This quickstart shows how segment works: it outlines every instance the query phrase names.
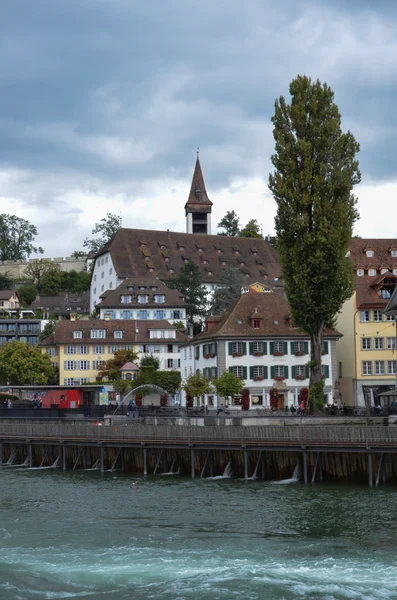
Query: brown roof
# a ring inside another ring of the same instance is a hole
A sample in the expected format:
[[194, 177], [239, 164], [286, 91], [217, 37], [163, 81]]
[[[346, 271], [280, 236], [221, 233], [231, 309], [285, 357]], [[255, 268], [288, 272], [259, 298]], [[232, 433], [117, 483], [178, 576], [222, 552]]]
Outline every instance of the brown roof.
[[[105, 291], [100, 297], [102, 301], [96, 305], [96, 308], [110, 308], [117, 307], [129, 309], [130, 308], [138, 308], [142, 309], [155, 307], [160, 309], [163, 307], [172, 307], [185, 308], [185, 303], [181, 294], [178, 290], [171, 290], [160, 280], [153, 277], [131, 277], [124, 280], [117, 288]], [[141, 294], [147, 294], [149, 297], [149, 302], [145, 304], [139, 304], [136, 297]], [[128, 304], [121, 302], [121, 295], [132, 295], [132, 302]], [[165, 302], [161, 304], [154, 302], [154, 295], [165, 295]], [[133, 287], [134, 291], [128, 291], [128, 287]], [[138, 290], [144, 286], [146, 290]], [[157, 287], [155, 291], [150, 288]]]
[[199, 210], [205, 207], [204, 212], [210, 212], [212, 203], [208, 197], [201, 168], [200, 162], [198, 157], [197, 157], [190, 191], [187, 203], [186, 202], [185, 208], [186, 212], [190, 212], [186, 209], [191, 208]]
[[9, 300], [15, 293], [17, 296], [19, 300], [19, 296], [18, 293], [14, 290], [0, 290], [0, 300]]
[[[162, 320], [86, 320], [68, 321], [64, 320], [56, 323], [54, 335], [38, 343], [42, 346], [63, 344], [95, 344], [99, 345], [108, 343], [117, 344], [150, 343], [159, 343], [159, 338], [151, 339], [149, 333], [150, 329], [175, 329], [175, 327], [167, 321]], [[181, 332], [177, 331], [176, 338], [162, 338], [160, 343], [184, 343], [185, 337]], [[91, 330], [105, 329], [106, 333], [106, 338], [91, 338]], [[82, 331], [82, 339], [74, 339], [73, 334], [74, 331]], [[122, 339], [114, 337], [114, 331], [123, 331], [123, 335]]]
[[221, 273], [226, 266], [239, 268], [249, 282], [266, 280], [270, 285], [275, 278], [281, 278], [281, 269], [276, 251], [267, 240], [211, 235], [121, 228], [116, 234], [98, 253], [97, 257], [109, 251], [117, 275], [122, 278], [131, 277], [147, 277], [149, 273], [153, 276], [165, 280], [178, 273], [185, 263], [192, 259], [199, 268], [205, 283], [218, 283]]
[[64, 315], [70, 315], [70, 313], [74, 312], [78, 314], [90, 314], [90, 292], [86, 291], [81, 294], [67, 294], [60, 296], [38, 296], [31, 306], [34, 310], [38, 308], [45, 310], [55, 314]]
[[388, 272], [375, 278], [366, 275], [361, 277], [354, 275], [354, 285], [356, 292], [356, 302], [357, 308], [366, 308], [370, 307], [375, 308], [385, 308], [388, 302], [387, 299], [380, 297], [379, 290], [384, 280], [387, 279], [397, 282], [397, 276], [392, 273]]
[[[285, 338], [308, 337], [308, 334], [291, 326], [290, 323], [290, 310], [288, 302], [278, 293], [246, 293], [241, 296], [221, 319], [218, 323], [212, 326], [208, 332], [203, 332], [196, 336], [193, 341], [209, 338], [214, 338], [218, 337], [227, 338], [241, 337], [248, 338], [255, 338], [269, 336], [276, 338], [280, 337]], [[250, 316], [254, 311], [256, 307], [263, 316], [262, 324], [260, 329], [253, 329], [250, 324]], [[334, 330], [326, 330], [324, 335], [328, 337], [340, 337], [340, 334]]]
[[[397, 249], [397, 239], [367, 239], [353, 238], [350, 243], [349, 249], [350, 251], [350, 258], [354, 267], [360, 266], [366, 268], [374, 268], [378, 269], [382, 268], [391, 267], [396, 263], [396, 257], [392, 257], [390, 251], [392, 249]], [[365, 253], [366, 248], [374, 251], [374, 257], [367, 257]]]
[[140, 369], [132, 362], [128, 362], [120, 368], [120, 371], [137, 371]]
[[392, 296], [389, 300], [386, 307], [384, 312], [387, 314], [392, 314], [397, 315], [397, 285]]

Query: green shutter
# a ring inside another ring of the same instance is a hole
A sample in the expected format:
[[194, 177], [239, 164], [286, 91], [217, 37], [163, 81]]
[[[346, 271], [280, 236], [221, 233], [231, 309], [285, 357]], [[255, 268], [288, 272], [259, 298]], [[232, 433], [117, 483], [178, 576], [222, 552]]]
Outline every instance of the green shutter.
[[296, 378], [296, 368], [297, 367], [293, 366], [291, 368], [291, 378], [294, 379]]
[[200, 369], [196, 369], [196, 375], [200, 375]]
[[267, 342], [263, 341], [265, 342], [262, 342], [262, 347], [264, 355], [267, 355]]
[[213, 343], [213, 352], [214, 356], [217, 356], [217, 343]]
[[288, 379], [289, 375], [288, 376], [289, 370], [288, 366], [284, 366], [284, 378], [287, 379]]
[[250, 379], [253, 380], [254, 378], [254, 367], [251, 366], [250, 369]]
[[233, 351], [233, 344], [234, 343], [230, 342], [228, 344], [228, 354], [231, 355], [232, 355]]
[[273, 366], [271, 366], [271, 379], [274, 379], [275, 377], [275, 367]]
[[284, 355], [286, 355], [288, 354], [288, 344], [287, 342], [283, 342], [284, 351], [283, 349]]
[[247, 351], [247, 346], [246, 342], [243, 342], [242, 345], [242, 354], [245, 355], [246, 355]]
[[309, 367], [305, 365], [305, 377], [307, 380], [310, 376], [310, 372]]
[[328, 354], [328, 341], [324, 341], [323, 344], [323, 352], [326, 354]]
[[270, 354], [273, 355], [274, 355], [274, 342], [270, 342]]
[[249, 342], [249, 354], [252, 355], [253, 355], [253, 350], [254, 344], [253, 342]]
[[233, 367], [229, 367], [228, 369], [230, 373], [233, 373]]
[[247, 379], [247, 367], [244, 366], [243, 369], [243, 379]]
[[329, 365], [323, 365], [324, 373], [325, 377], [328, 378], [329, 378]]
[[304, 342], [304, 349], [305, 355], [309, 354], [309, 344], [308, 342]]
[[217, 374], [217, 367], [214, 367], [214, 379], [217, 379], [218, 375]]
[[295, 352], [295, 342], [291, 342], [290, 345], [291, 350], [291, 354], [294, 354]]
[[264, 379], [268, 379], [268, 367], [266, 366], [263, 367]]

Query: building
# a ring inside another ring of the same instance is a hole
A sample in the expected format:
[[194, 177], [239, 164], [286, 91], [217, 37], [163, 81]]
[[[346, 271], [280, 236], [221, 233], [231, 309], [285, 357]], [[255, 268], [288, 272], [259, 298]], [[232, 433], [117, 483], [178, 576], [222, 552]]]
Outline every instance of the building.
[[170, 289], [161, 281], [152, 277], [140, 278], [127, 278], [115, 289], [108, 290], [101, 295], [100, 302], [95, 308], [100, 311], [100, 319], [120, 319], [127, 320], [131, 319], [142, 320], [167, 320], [171, 323], [181, 322], [186, 329], [186, 309], [184, 300], [179, 291]]
[[395, 289], [397, 281], [397, 240], [383, 239], [374, 240], [362, 239], [352, 239], [348, 253], [354, 270], [354, 294], [344, 305], [338, 317], [337, 328], [344, 334], [337, 346], [337, 355], [340, 392], [345, 403], [370, 406], [377, 394], [384, 392], [394, 383], [397, 370], [396, 337], [396, 325], [392, 314], [383, 313]]
[[[211, 317], [207, 320], [206, 329], [181, 349], [181, 373], [183, 382], [192, 373], [200, 372], [209, 379], [215, 379], [227, 370], [244, 379], [246, 387], [250, 390], [251, 408], [270, 407], [270, 389], [278, 389], [278, 408], [283, 409], [297, 403], [300, 389], [309, 385], [309, 371], [307, 364], [310, 359], [310, 341], [308, 335], [294, 327], [291, 322], [289, 306], [282, 294], [275, 292], [255, 292], [255, 283], [248, 293], [242, 295], [223, 317]], [[332, 402], [335, 394], [335, 381], [337, 377], [336, 362], [336, 343], [340, 336], [339, 332], [330, 330], [324, 333], [323, 372], [325, 382], [324, 399], [326, 403]], [[225, 400], [216, 398], [215, 393], [205, 396], [204, 400], [205, 405], [214, 406]], [[236, 408], [240, 407], [238, 397], [232, 400]]]
[[65, 320], [56, 322], [55, 333], [38, 344], [43, 351], [50, 355], [53, 365], [59, 368], [60, 385], [77, 385], [84, 383], [98, 381], [100, 371], [104, 362], [113, 357], [115, 351], [124, 349], [133, 350], [140, 354], [152, 354], [158, 358], [162, 370], [176, 370], [180, 368], [180, 352], [179, 348], [185, 339], [181, 333], [167, 321], [105, 320], [80, 320], [74, 321]]
[[37, 296], [35, 301], [32, 303], [31, 308], [35, 310], [39, 309], [43, 311], [43, 319], [69, 319], [77, 316], [83, 318], [88, 318], [90, 313], [90, 295], [89, 290], [80, 294], [70, 294], [68, 293], [61, 296]]
[[26, 342], [32, 345], [36, 345], [39, 340], [39, 336], [41, 329], [41, 321], [37, 319], [24, 319], [9, 318], [5, 319], [0, 319], [0, 346], [17, 340], [22, 342]]
[[21, 305], [20, 299], [17, 291], [13, 290], [0, 290], [0, 313], [5, 312], [9, 313], [10, 311], [15, 312], [20, 309]]
[[209, 293], [215, 288], [225, 267], [234, 267], [240, 270], [248, 283], [255, 281], [261, 281], [276, 287], [281, 285], [281, 269], [275, 248], [267, 240], [211, 235], [211, 210], [212, 204], [207, 195], [199, 161], [197, 160], [190, 192], [185, 208], [187, 227], [187, 233], [122, 228], [116, 234], [95, 256], [90, 291], [90, 312], [101, 302], [101, 296], [105, 291], [115, 289], [128, 277], [141, 278], [152, 277], [164, 281], [179, 273], [182, 266], [191, 260], [199, 267]]

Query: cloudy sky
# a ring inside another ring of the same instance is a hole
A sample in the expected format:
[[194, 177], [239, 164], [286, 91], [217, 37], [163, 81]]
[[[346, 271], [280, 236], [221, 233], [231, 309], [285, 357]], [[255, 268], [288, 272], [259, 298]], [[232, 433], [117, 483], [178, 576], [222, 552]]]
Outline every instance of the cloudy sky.
[[275, 205], [266, 187], [273, 144], [271, 122], [274, 99], [288, 93], [288, 84], [298, 73], [328, 81], [343, 116], [343, 127], [351, 129], [361, 145], [360, 162], [363, 181], [357, 189], [361, 217], [355, 232], [364, 237], [396, 237], [397, 197], [396, 125], [397, 51], [397, 9], [393, 1], [318, 1], [272, 0], [80, 0], [0, 0], [0, 190], [1, 212], [16, 214], [37, 225], [46, 256], [64, 256], [81, 247], [84, 239], [107, 212], [121, 213], [124, 226], [158, 229], [185, 230], [184, 207], [189, 192], [197, 145], [216, 224], [227, 210], [234, 209], [244, 223], [256, 217], [267, 234], [273, 231]]

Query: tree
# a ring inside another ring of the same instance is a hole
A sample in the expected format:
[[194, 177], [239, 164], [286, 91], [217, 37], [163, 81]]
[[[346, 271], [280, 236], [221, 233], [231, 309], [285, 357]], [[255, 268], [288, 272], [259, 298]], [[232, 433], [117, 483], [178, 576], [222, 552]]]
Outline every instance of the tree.
[[24, 342], [14, 341], [0, 346], [0, 385], [45, 385], [53, 374], [53, 369], [50, 357], [38, 348]]
[[99, 373], [99, 376], [104, 379], [111, 381], [121, 379], [121, 374], [120, 370], [126, 363], [130, 362], [134, 362], [137, 360], [138, 356], [135, 351], [131, 350], [117, 350], [112, 358], [105, 362], [102, 368]]
[[210, 311], [212, 315], [219, 315], [226, 311], [232, 304], [236, 300], [240, 297], [243, 284], [243, 273], [238, 269], [233, 267], [229, 267], [224, 269], [219, 279], [219, 286], [215, 289], [212, 300]]
[[244, 381], [236, 376], [231, 372], [225, 370], [220, 377], [212, 382], [216, 390], [218, 396], [223, 397], [226, 399], [231, 396], [236, 396], [240, 395], [244, 386]]
[[34, 301], [36, 298], [37, 294], [37, 290], [35, 286], [31, 284], [27, 284], [22, 286], [17, 289], [18, 294], [21, 300], [22, 306], [26, 307], [31, 305]]
[[141, 357], [140, 364], [140, 368], [147, 366], [152, 366], [155, 372], [159, 369], [160, 363], [159, 359], [155, 356], [152, 354], [148, 354], [150, 355], [145, 355]]
[[291, 101], [289, 105], [282, 96], [275, 102], [275, 113], [272, 119], [274, 127], [275, 153], [271, 158], [276, 171], [269, 178], [269, 186], [278, 205], [275, 223], [279, 256], [294, 325], [306, 331], [311, 338], [310, 383], [310, 400], [323, 405], [323, 383], [321, 369], [322, 342], [324, 328], [333, 326], [338, 312], [353, 292], [351, 263], [345, 257], [351, 239], [353, 224], [358, 218], [356, 199], [352, 193], [353, 186], [359, 183], [361, 178], [356, 157], [360, 147], [350, 132], [342, 133], [340, 112], [334, 101], [334, 94], [329, 86], [299, 75], [290, 85]]
[[[43, 289], [48, 289], [43, 286], [47, 286], [52, 289], [58, 289], [60, 286], [61, 270], [58, 264], [46, 259], [31, 260], [24, 271], [24, 278], [33, 283], [36, 287], [38, 292], [42, 293]], [[52, 293], [47, 295], [53, 295]]]
[[54, 334], [55, 332], [56, 325], [57, 321], [53, 319], [48, 321], [39, 335], [39, 341], [41, 341]]
[[98, 252], [117, 232], [121, 227], [121, 218], [118, 216], [108, 212], [105, 217], [98, 223], [96, 223], [92, 233], [94, 235], [100, 234], [100, 237], [93, 239], [86, 238], [84, 242], [83, 247], [87, 249], [87, 252]]
[[34, 245], [35, 236], [37, 236], [37, 228], [28, 221], [14, 215], [0, 214], [0, 260], [18, 260], [25, 259], [34, 253], [42, 254], [44, 252], [42, 248]]
[[223, 236], [239, 236], [239, 218], [233, 209], [232, 211], [228, 211], [218, 224], [217, 227], [225, 229], [225, 231], [217, 234]]
[[260, 231], [260, 227], [256, 219], [251, 219], [240, 232], [240, 237], [250, 238], [263, 239], [263, 237]]
[[199, 373], [195, 373], [188, 376], [182, 388], [186, 393], [188, 395], [192, 397], [199, 397], [205, 394], [211, 393], [211, 386], [209, 380]]
[[64, 292], [68, 292], [72, 294], [81, 294], [86, 291], [90, 289], [91, 274], [85, 271], [80, 271], [73, 270], [69, 271], [62, 271], [61, 274], [60, 287], [60, 291]]
[[188, 261], [181, 269], [179, 274], [166, 282], [167, 286], [171, 289], [176, 289], [180, 291], [184, 298], [187, 312], [187, 319], [191, 325], [196, 318], [205, 316], [207, 305], [207, 291], [202, 282], [202, 276], [198, 267], [193, 261]]
[[3, 273], [5, 274], [0, 274], [0, 290], [9, 290], [13, 289], [13, 280], [9, 277], [8, 273]]

